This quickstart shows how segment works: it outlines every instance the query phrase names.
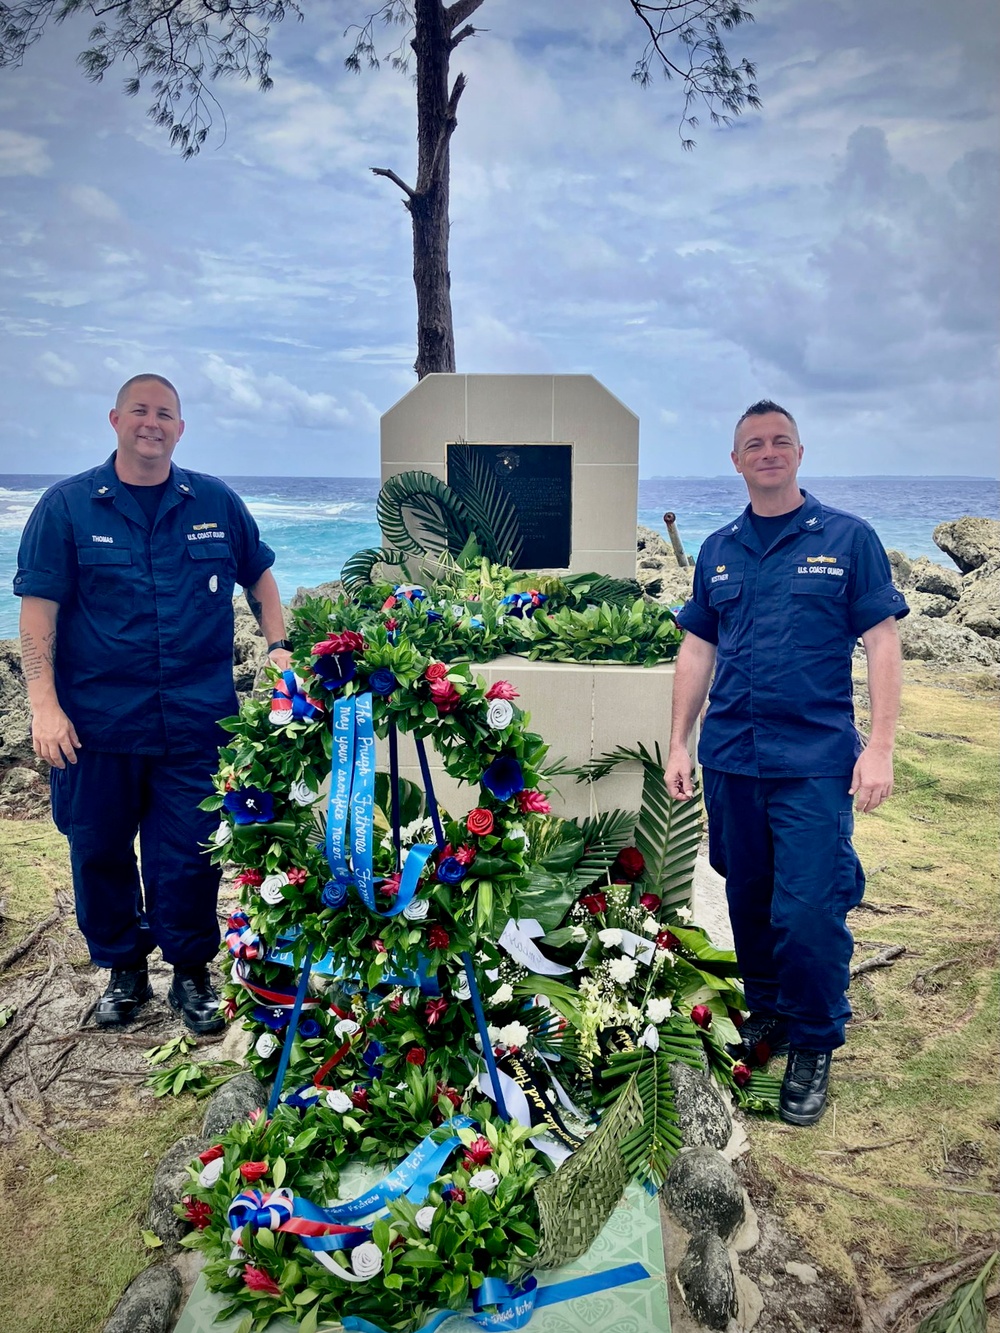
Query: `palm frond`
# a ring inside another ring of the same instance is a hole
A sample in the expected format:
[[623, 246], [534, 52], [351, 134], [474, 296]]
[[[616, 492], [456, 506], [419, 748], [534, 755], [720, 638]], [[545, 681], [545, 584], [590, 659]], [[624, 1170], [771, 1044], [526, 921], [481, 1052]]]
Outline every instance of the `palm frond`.
[[916, 1333], [986, 1333], [987, 1325], [986, 1288], [987, 1280], [997, 1261], [998, 1255], [994, 1253], [973, 1280], [960, 1285], [940, 1308], [930, 1314], [918, 1325]]
[[629, 608], [643, 594], [637, 579], [622, 579], [594, 573], [580, 573], [562, 576], [562, 583], [569, 600], [576, 603], [597, 604], [603, 603], [612, 606]]
[[347, 560], [342, 568], [340, 577], [349, 596], [354, 596], [365, 587], [372, 585], [376, 581], [372, 576], [372, 572], [377, 564], [402, 566], [406, 557], [403, 551], [384, 548], [365, 548], [355, 553]]
[[474, 531], [482, 551], [491, 561], [513, 567], [517, 566], [523, 547], [523, 539], [518, 512], [512, 498], [502, 487], [483, 455], [472, 446], [460, 441], [448, 447], [448, 474], [450, 487], [460, 498], [471, 518]]
[[376, 504], [376, 515], [383, 533], [391, 546], [406, 553], [421, 555], [431, 552], [460, 552], [464, 550], [473, 532], [471, 517], [462, 501], [452, 489], [432, 474], [421, 471], [411, 471], [390, 476], [380, 490]]
[[630, 1177], [659, 1188], [665, 1180], [671, 1163], [683, 1144], [669, 1071], [670, 1058], [658, 1052], [640, 1066], [635, 1075], [635, 1083], [642, 1105], [642, 1121], [621, 1140], [620, 1151]]
[[629, 844], [634, 831], [637, 817], [634, 811], [613, 810], [577, 822], [583, 835], [584, 851], [576, 866], [577, 875], [581, 877], [588, 875], [592, 879], [606, 873], [620, 851]]

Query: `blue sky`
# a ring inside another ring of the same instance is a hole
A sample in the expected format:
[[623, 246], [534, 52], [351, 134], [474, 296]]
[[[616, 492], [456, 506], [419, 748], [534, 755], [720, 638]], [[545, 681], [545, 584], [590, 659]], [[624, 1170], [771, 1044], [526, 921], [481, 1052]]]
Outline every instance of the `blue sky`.
[[[732, 424], [747, 403], [765, 394], [786, 403], [799, 419], [811, 474], [991, 474], [997, 468], [997, 46], [995, 15], [979, 0], [758, 0], [756, 24], [733, 33], [729, 51], [757, 62], [764, 108], [723, 131], [702, 127], [693, 154], [678, 147], [679, 91], [658, 79], [644, 91], [629, 80], [642, 35], [625, 0], [573, 0], [539, 6], [516, 0], [487, 0], [475, 19], [486, 31], [459, 47], [453, 67], [469, 77], [453, 142], [451, 267], [459, 371], [593, 373], [641, 416], [641, 474], [714, 474], [727, 470]], [[120, 95], [121, 70], [91, 86], [74, 65], [89, 25], [76, 20], [46, 34], [18, 70], [0, 71], [0, 393], [0, 472], [67, 473], [99, 462], [114, 444], [105, 415], [120, 381], [139, 370], [158, 369], [181, 387], [187, 429], [177, 460], [219, 474], [375, 475], [378, 463], [378, 416], [413, 384], [415, 320], [408, 218], [395, 187], [368, 172], [376, 164], [413, 176], [415, 116], [410, 82], [388, 69], [356, 76], [345, 71], [343, 28], [365, 8], [337, 0], [279, 28], [273, 38], [275, 88], [266, 96], [237, 83], [221, 89], [228, 134], [185, 163], [144, 116], [150, 97]]]

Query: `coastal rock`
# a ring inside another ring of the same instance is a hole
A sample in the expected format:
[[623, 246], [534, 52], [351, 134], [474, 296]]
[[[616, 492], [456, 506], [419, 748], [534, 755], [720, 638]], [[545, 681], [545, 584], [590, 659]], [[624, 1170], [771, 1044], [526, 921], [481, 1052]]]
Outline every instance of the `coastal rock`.
[[948, 618], [956, 624], [967, 628], [988, 639], [1000, 640], [1000, 557], [995, 557], [962, 578], [961, 597]]
[[917, 592], [946, 598], [957, 602], [962, 594], [962, 577], [957, 571], [935, 563], [924, 557], [919, 557], [911, 566], [911, 584]]
[[902, 590], [909, 586], [911, 571], [911, 562], [905, 554], [894, 549], [887, 549], [886, 553], [892, 570], [893, 582], [898, 589]]
[[169, 1264], [156, 1263], [139, 1274], [129, 1285], [103, 1328], [103, 1333], [167, 1333], [173, 1326], [182, 1293], [182, 1283], [180, 1277]]
[[641, 525], [637, 529], [637, 552], [642, 556], [663, 559], [669, 558], [676, 566], [676, 559], [669, 541], [653, 530]]
[[671, 1165], [664, 1188], [667, 1204], [683, 1227], [694, 1235], [708, 1230], [725, 1239], [744, 1221], [745, 1211], [743, 1191], [730, 1164], [713, 1148], [705, 1146], [682, 1149]]
[[223, 1135], [236, 1124], [247, 1119], [252, 1111], [266, 1106], [268, 1097], [267, 1089], [252, 1073], [246, 1072], [237, 1075], [218, 1088], [209, 1099], [201, 1132], [207, 1139], [214, 1139]]
[[30, 732], [31, 722], [22, 670], [19, 640], [0, 640], [0, 765], [16, 764], [36, 769], [40, 764], [33, 752]]
[[326, 597], [332, 601], [344, 594], [344, 587], [342, 582], [340, 580], [324, 582], [312, 588], [298, 587], [288, 605], [290, 610], [295, 610], [302, 606], [308, 599], [315, 597]]
[[693, 583], [693, 567], [682, 567], [678, 565], [676, 557], [670, 544], [651, 529], [640, 526], [637, 531], [637, 556], [636, 577], [644, 593], [664, 605], [672, 606], [683, 603], [690, 596]]
[[713, 1330], [724, 1330], [737, 1309], [735, 1276], [726, 1246], [718, 1236], [711, 1232], [693, 1236], [677, 1271], [677, 1281], [691, 1314], [702, 1325]]
[[911, 615], [898, 623], [903, 659], [929, 661], [955, 669], [983, 666], [990, 667], [1000, 663], [1000, 642], [983, 637], [967, 627], [928, 617]]
[[955, 607], [955, 602], [945, 597], [907, 589], [904, 596], [912, 614], [934, 618], [941, 618], [949, 614]]
[[933, 539], [936, 545], [953, 559], [963, 574], [969, 573], [990, 561], [1000, 557], [1000, 521], [991, 518], [976, 516], [966, 516], [956, 521], [939, 524], [933, 531]]
[[252, 690], [266, 658], [266, 644], [257, 621], [241, 597], [234, 600], [234, 645], [233, 649], [234, 683], [237, 693], [241, 698]]
[[732, 1130], [732, 1120], [728, 1106], [712, 1082], [690, 1066], [680, 1061], [675, 1061], [668, 1067], [683, 1141], [688, 1147], [707, 1146], [721, 1150], [728, 1143]]
[[173, 1212], [173, 1206], [181, 1202], [184, 1196], [190, 1192], [192, 1183], [188, 1168], [199, 1154], [207, 1149], [211, 1142], [208, 1138], [185, 1136], [177, 1141], [162, 1157], [155, 1170], [146, 1225], [163, 1241], [167, 1255], [174, 1252], [188, 1229], [187, 1224]]
[[47, 814], [49, 807], [49, 785], [46, 779], [34, 769], [16, 765], [5, 770], [0, 778], [0, 818], [34, 818]]

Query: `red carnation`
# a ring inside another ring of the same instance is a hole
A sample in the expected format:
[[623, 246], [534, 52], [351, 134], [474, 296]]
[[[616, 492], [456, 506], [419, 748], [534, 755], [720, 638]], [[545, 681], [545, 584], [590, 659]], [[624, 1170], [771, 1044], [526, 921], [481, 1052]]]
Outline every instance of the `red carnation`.
[[369, 1094], [368, 1088], [358, 1087], [351, 1092], [350, 1097], [354, 1107], [363, 1111], [370, 1111]]
[[288, 881], [290, 885], [299, 886], [303, 885], [308, 877], [308, 873], [305, 869], [299, 868], [293, 868], [286, 872]]
[[494, 818], [491, 811], [483, 807], [477, 807], [469, 812], [466, 823], [469, 833], [480, 837], [489, 835], [494, 830]]
[[471, 865], [477, 854], [476, 849], [468, 845], [462, 844], [453, 854], [456, 860], [461, 864], [465, 866]]
[[253, 1183], [263, 1178], [269, 1172], [269, 1166], [267, 1162], [248, 1162], [242, 1164], [239, 1169], [240, 1173], [247, 1183]]
[[446, 677], [448, 669], [447, 665], [441, 662], [431, 661], [424, 672], [424, 678], [431, 682], [439, 681]]
[[204, 1166], [212, 1161], [224, 1157], [224, 1147], [220, 1144], [216, 1144], [198, 1155], [198, 1159]]
[[244, 1283], [250, 1290], [265, 1295], [278, 1296], [282, 1295], [281, 1289], [267, 1273], [251, 1265], [244, 1267], [243, 1276]]
[[425, 1010], [425, 1017], [428, 1026], [436, 1025], [445, 1015], [449, 1007], [447, 1001], [442, 998], [436, 998], [428, 1001]]
[[750, 1080], [752, 1076], [751, 1071], [745, 1063], [739, 1062], [732, 1067], [732, 1077], [737, 1086], [742, 1087], [746, 1085]]
[[458, 707], [461, 701], [461, 697], [455, 687], [449, 680], [438, 680], [431, 681], [430, 688], [431, 698], [440, 714], [452, 712]]
[[253, 887], [259, 887], [263, 882], [264, 875], [259, 870], [251, 869], [245, 869], [236, 878], [235, 883], [240, 886]]
[[448, 948], [450, 943], [450, 936], [440, 925], [434, 925], [429, 931], [427, 937], [428, 946], [432, 949], [438, 949], [443, 950]]
[[579, 900], [580, 904], [586, 908], [592, 915], [596, 915], [601, 914], [607, 911], [607, 898], [604, 892], [596, 892], [591, 894], [583, 895]]
[[645, 862], [641, 853], [635, 847], [625, 847], [619, 851], [612, 869], [612, 875], [619, 872], [628, 879], [634, 881], [640, 876], [645, 868]]
[[690, 1012], [691, 1019], [697, 1026], [707, 1030], [711, 1024], [713, 1015], [711, 1009], [705, 1005], [695, 1005]]
[[205, 1230], [211, 1223], [212, 1209], [206, 1202], [195, 1199], [188, 1195], [183, 1197], [182, 1202], [185, 1209], [185, 1220], [197, 1230]]
[[549, 802], [539, 791], [532, 789], [519, 791], [516, 795], [516, 801], [522, 814], [536, 813], [541, 814], [551, 814], [551, 807]]
[[463, 1160], [463, 1166], [470, 1171], [477, 1168], [489, 1161], [493, 1154], [493, 1148], [488, 1139], [481, 1136], [475, 1139], [467, 1148]]
[[655, 940], [657, 948], [663, 950], [672, 950], [678, 948], [681, 942], [678, 939], [671, 931], [664, 929], [658, 933]]
[[639, 901], [639, 906], [652, 913], [658, 911], [661, 905], [662, 900], [660, 896], [653, 893], [645, 893], [640, 896]]
[[422, 1047], [415, 1047], [406, 1053], [405, 1060], [406, 1062], [416, 1066], [421, 1067], [425, 1064], [426, 1058], [426, 1050]]
[[492, 683], [487, 690], [485, 696], [486, 700], [491, 701], [499, 699], [509, 701], [519, 697], [519, 693], [509, 681], [503, 680]]

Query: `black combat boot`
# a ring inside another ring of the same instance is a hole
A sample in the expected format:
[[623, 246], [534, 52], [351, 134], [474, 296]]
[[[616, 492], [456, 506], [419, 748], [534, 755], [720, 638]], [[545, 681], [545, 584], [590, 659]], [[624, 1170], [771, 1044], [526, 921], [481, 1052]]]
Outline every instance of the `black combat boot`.
[[795, 1048], [790, 1051], [781, 1088], [779, 1102], [779, 1112], [781, 1119], [794, 1125], [807, 1126], [815, 1124], [825, 1111], [832, 1052]]
[[739, 1042], [726, 1044], [726, 1050], [735, 1060], [742, 1061], [752, 1068], [765, 1066], [773, 1055], [781, 1054], [788, 1050], [789, 1044], [786, 1020], [778, 1016], [765, 1014], [751, 1014], [739, 1030]]
[[220, 1000], [210, 981], [207, 963], [190, 967], [180, 966], [175, 967], [173, 980], [168, 995], [168, 1001], [172, 1009], [180, 1013], [186, 1027], [200, 1036], [216, 1032], [224, 1028], [224, 1019], [220, 1011]]
[[104, 1027], [115, 1027], [124, 1025], [134, 1017], [141, 1006], [154, 996], [149, 980], [147, 966], [144, 962], [140, 967], [133, 969], [112, 969], [109, 982], [97, 1005], [94, 1015], [95, 1024]]

